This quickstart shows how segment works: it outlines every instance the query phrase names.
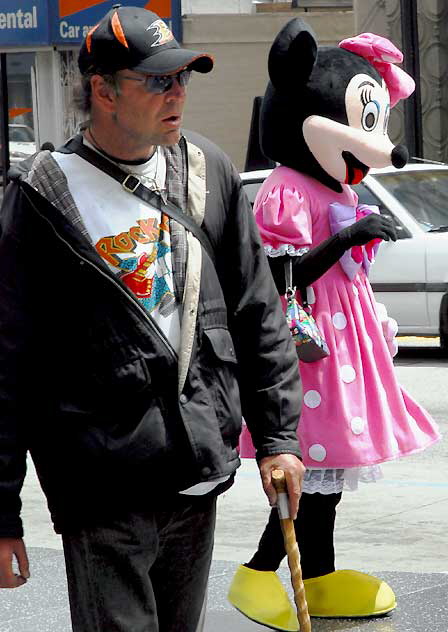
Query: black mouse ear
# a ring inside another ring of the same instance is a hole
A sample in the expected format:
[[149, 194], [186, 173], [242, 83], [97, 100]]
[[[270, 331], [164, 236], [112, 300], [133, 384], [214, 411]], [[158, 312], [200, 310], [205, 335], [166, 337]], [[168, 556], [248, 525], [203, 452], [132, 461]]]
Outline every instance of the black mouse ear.
[[295, 89], [306, 83], [313, 69], [317, 55], [317, 41], [313, 31], [301, 18], [294, 18], [287, 23], [278, 34], [271, 47], [268, 59], [268, 69], [270, 80], [277, 90]]

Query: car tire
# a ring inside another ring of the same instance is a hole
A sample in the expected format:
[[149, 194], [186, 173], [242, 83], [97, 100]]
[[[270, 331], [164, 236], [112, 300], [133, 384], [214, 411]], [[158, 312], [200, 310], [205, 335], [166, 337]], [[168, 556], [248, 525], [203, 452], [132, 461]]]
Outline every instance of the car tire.
[[440, 342], [440, 346], [443, 351], [448, 354], [448, 293], [445, 293], [442, 298], [440, 308], [440, 326], [439, 330]]

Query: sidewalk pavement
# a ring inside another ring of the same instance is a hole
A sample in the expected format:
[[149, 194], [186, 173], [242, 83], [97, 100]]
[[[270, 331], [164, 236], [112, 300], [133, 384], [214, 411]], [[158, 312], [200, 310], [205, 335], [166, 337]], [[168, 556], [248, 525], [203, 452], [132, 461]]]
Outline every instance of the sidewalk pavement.
[[[396, 363], [399, 380], [439, 423], [445, 439], [422, 453], [382, 465], [384, 479], [373, 485], [363, 485], [355, 494], [345, 493], [338, 511], [336, 530], [337, 568], [351, 568], [375, 574], [390, 583], [397, 596], [398, 606], [391, 616], [367, 620], [337, 620], [312, 619], [313, 632], [448, 632], [448, 450], [447, 431], [448, 391], [446, 378], [448, 359], [428, 355], [420, 357], [412, 353], [401, 357]], [[12, 591], [0, 590], [0, 632], [71, 632], [61, 540], [52, 530], [44, 500], [31, 462], [22, 495], [24, 506], [23, 512], [32, 576], [25, 586]], [[232, 608], [226, 599], [228, 587], [238, 564], [248, 560], [253, 553], [267, 519], [269, 509], [262, 491], [256, 466], [253, 460], [243, 460], [236, 483], [219, 501], [214, 559], [211, 571], [205, 632], [254, 632], [268, 629], [246, 619]], [[278, 574], [289, 588], [289, 572], [283, 565]]]
[[[24, 586], [13, 591], [3, 591], [0, 595], [0, 632], [71, 632], [62, 550], [31, 548], [29, 552], [34, 577]], [[405, 573], [386, 571], [380, 575], [393, 586], [396, 592], [399, 605], [396, 611], [389, 616], [371, 620], [336, 620], [312, 619], [313, 632], [347, 631], [357, 632], [448, 632], [448, 575], [441, 573]], [[266, 628], [252, 622], [231, 608], [226, 599], [226, 592], [235, 568], [235, 562], [214, 561], [211, 572], [205, 632], [260, 632]], [[286, 586], [289, 581], [288, 572], [282, 568], [279, 573]]]
[[[339, 520], [341, 524], [337, 540], [339, 567], [350, 567], [374, 573], [390, 583], [397, 595], [398, 607], [390, 616], [367, 620], [336, 620], [312, 619], [313, 632], [448, 632], [448, 571], [446, 526], [447, 522], [447, 481], [426, 478], [423, 482], [415, 472], [417, 456], [407, 465], [407, 461], [386, 465], [384, 482], [348, 495]], [[31, 462], [23, 494], [25, 524], [29, 525], [27, 541], [32, 577], [25, 586], [12, 591], [0, 590], [0, 632], [71, 632], [63, 556], [60, 538], [52, 532], [42, 494]], [[230, 606], [226, 598], [228, 587], [238, 564], [248, 559], [248, 553], [253, 549], [269, 511], [259, 484], [255, 462], [244, 460], [235, 486], [220, 499], [214, 559], [211, 571], [205, 632], [254, 632], [268, 629], [248, 620]], [[278, 573], [291, 594], [288, 568], [282, 566]], [[444, 445], [440, 445], [433, 453], [434, 463], [446, 458]], [[254, 524], [246, 518], [251, 514]]]

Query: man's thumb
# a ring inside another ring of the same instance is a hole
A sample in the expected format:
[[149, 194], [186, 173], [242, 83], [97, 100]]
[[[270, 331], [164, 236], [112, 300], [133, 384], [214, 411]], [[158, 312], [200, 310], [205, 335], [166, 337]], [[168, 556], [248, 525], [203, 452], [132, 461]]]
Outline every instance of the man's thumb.
[[16, 552], [16, 556], [18, 564], [20, 575], [27, 580], [30, 576], [29, 566], [29, 562], [26, 551], [25, 547], [22, 542], [20, 546]]

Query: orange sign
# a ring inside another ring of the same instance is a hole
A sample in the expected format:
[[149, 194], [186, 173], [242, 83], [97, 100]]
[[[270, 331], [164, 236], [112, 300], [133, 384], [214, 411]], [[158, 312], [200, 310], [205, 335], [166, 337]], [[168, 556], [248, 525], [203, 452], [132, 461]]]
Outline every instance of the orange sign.
[[12, 119], [25, 113], [27, 113], [32, 112], [32, 108], [13, 108], [9, 109], [9, 118]]
[[78, 12], [92, 7], [101, 4], [107, 0], [59, 0], [59, 12], [60, 18], [66, 17], [74, 14]]
[[144, 8], [154, 12], [162, 18], [171, 18], [171, 0], [151, 0], [146, 3]]
[[[59, 15], [61, 19], [100, 4], [105, 2], [108, 0], [59, 0]], [[171, 0], [150, 0], [145, 4], [145, 8], [157, 13], [162, 18], [171, 18]]]

